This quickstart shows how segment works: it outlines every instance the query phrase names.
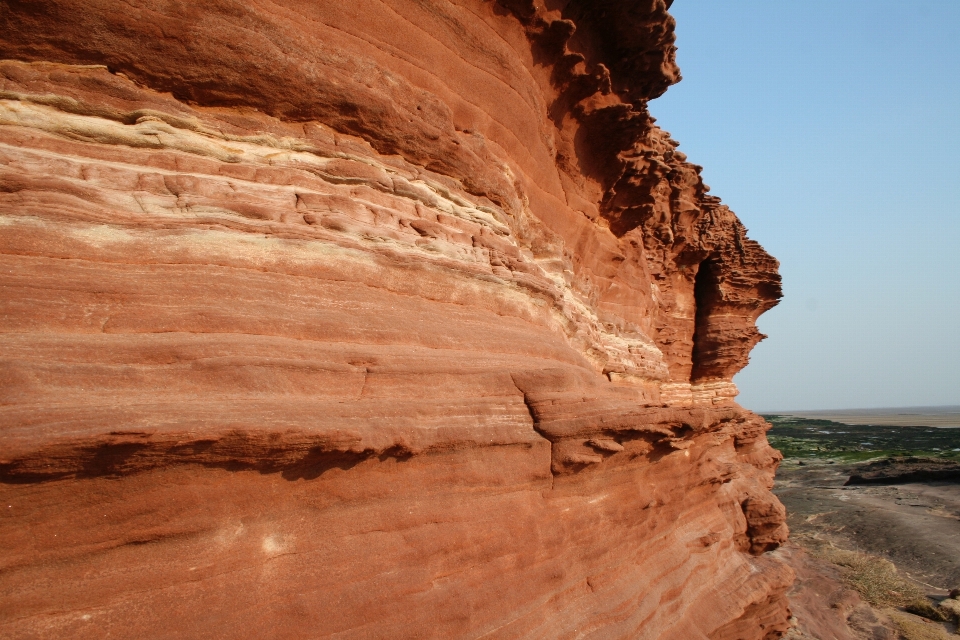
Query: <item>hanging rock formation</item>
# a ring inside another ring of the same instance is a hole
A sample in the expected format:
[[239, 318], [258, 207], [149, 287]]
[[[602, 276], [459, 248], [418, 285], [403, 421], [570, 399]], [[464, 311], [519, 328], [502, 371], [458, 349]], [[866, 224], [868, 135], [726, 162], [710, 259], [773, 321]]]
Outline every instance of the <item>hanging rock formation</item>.
[[0, 4], [0, 508], [0, 636], [14, 638], [261, 637], [286, 638], [646, 638], [744, 640], [778, 637], [786, 628], [791, 569], [765, 554], [785, 539], [784, 508], [769, 491], [780, 456], [766, 444], [766, 422], [735, 404], [733, 379], [760, 336], [754, 320], [781, 297], [777, 263], [754, 242], [647, 111], [646, 104], [681, 78], [674, 61], [674, 23], [661, 0], [408, 0], [296, 1], [12, 0]]

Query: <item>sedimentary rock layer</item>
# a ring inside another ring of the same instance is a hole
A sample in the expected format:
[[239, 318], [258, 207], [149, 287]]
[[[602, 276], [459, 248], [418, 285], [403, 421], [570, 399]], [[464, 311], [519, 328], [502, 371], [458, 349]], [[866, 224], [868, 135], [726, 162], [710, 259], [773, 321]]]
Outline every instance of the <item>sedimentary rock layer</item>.
[[780, 297], [777, 263], [756, 244], [649, 114], [645, 104], [678, 80], [671, 19], [663, 1], [577, 2], [359, 0], [355, 2], [65, 2], [10, 2], [0, 6], [0, 492], [0, 631], [12, 637], [262, 637], [773, 638], [785, 629], [789, 568], [764, 554], [786, 538], [782, 505], [769, 492], [779, 455], [767, 445], [763, 420], [735, 405], [733, 378], [760, 337], [754, 321]]

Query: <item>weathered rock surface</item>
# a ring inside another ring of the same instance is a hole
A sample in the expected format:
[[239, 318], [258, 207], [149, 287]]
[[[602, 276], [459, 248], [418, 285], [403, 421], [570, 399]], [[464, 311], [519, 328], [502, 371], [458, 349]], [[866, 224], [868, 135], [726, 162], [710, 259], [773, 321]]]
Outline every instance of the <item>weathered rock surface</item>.
[[678, 80], [671, 19], [662, 0], [533, 3], [522, 0], [367, 0], [305, 3], [36, 0], [0, 4], [0, 498], [0, 635], [7, 637], [669, 638], [772, 639], [787, 629], [790, 568], [766, 554], [786, 538], [783, 507], [769, 491], [780, 456], [766, 443], [764, 421], [736, 405], [733, 379], [760, 336], [754, 320], [780, 298], [777, 263], [754, 242], [646, 111], [646, 102]]

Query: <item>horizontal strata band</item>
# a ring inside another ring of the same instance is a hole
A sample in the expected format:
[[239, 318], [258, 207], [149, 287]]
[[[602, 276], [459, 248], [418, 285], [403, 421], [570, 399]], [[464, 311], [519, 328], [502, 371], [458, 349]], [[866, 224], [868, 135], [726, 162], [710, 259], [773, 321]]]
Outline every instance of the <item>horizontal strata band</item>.
[[7, 637], [323, 637], [768, 639], [787, 629], [791, 568], [769, 553], [787, 538], [784, 509], [769, 490], [780, 456], [765, 441], [766, 422], [736, 404], [734, 378], [762, 336], [754, 324], [781, 296], [777, 262], [756, 243], [647, 112], [646, 103], [678, 80], [672, 19], [663, 0], [568, 2], [547, 8], [527, 1], [378, 0], [250, 3], [42, 0], [0, 11], [0, 402], [0, 635]]

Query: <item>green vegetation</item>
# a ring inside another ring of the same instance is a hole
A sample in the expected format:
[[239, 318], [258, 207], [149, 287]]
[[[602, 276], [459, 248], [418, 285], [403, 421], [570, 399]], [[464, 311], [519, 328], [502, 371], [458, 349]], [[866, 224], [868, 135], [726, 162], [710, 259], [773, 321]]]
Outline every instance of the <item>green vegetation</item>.
[[827, 420], [778, 415], [763, 415], [773, 426], [768, 435], [771, 445], [780, 450], [786, 459], [835, 459], [839, 461], [854, 462], [883, 457], [900, 456], [938, 457], [946, 459], [960, 460], [960, 429], [951, 429], [931, 427], [904, 427], [864, 425], [847, 425]]

